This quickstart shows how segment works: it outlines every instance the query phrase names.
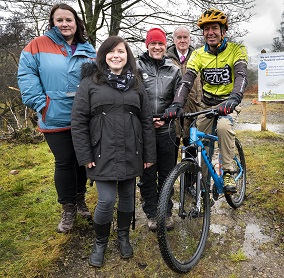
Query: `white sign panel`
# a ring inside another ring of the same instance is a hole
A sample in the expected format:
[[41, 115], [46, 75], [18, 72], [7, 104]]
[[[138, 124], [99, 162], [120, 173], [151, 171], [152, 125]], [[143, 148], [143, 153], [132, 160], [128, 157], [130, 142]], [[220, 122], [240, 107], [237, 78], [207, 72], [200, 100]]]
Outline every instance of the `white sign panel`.
[[273, 53], [263, 53], [258, 55], [258, 101], [284, 101], [284, 52], [275, 52]]

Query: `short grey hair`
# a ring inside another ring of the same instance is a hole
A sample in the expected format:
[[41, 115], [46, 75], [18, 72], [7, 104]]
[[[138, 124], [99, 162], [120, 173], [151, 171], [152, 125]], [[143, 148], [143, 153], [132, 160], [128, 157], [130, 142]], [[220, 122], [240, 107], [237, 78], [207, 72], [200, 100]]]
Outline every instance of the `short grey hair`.
[[176, 31], [183, 29], [181, 30], [186, 30], [188, 33], [190, 37], [190, 29], [186, 26], [182, 25], [184, 26], [180, 26], [175, 29], [173, 33], [173, 38], [174, 38], [177, 36], [175, 35]]

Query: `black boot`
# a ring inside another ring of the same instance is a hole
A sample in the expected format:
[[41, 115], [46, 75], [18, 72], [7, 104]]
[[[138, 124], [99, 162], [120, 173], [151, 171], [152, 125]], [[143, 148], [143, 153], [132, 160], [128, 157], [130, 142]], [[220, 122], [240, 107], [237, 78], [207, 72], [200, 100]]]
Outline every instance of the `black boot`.
[[104, 259], [104, 255], [107, 247], [110, 231], [111, 223], [109, 223], [101, 225], [94, 222], [94, 226], [96, 235], [96, 240], [91, 254], [89, 258], [89, 265], [97, 267], [101, 267], [103, 265]]
[[118, 246], [120, 251], [121, 257], [125, 259], [133, 256], [133, 249], [129, 241], [129, 232], [130, 228], [131, 220], [133, 216], [133, 212], [124, 212], [118, 211], [117, 223], [118, 227], [117, 229], [118, 237]]

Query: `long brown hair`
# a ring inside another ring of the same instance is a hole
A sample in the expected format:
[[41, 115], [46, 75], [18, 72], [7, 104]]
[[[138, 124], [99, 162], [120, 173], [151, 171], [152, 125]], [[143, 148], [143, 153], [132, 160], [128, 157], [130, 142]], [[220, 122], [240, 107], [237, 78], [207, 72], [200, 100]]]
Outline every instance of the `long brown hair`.
[[57, 9], [61, 9], [71, 11], [74, 16], [76, 22], [77, 28], [76, 32], [74, 36], [74, 41], [78, 43], [85, 43], [88, 39], [87, 33], [86, 32], [84, 23], [82, 19], [80, 19], [76, 11], [70, 6], [64, 3], [58, 3], [60, 4], [55, 4], [52, 8], [49, 17], [49, 28], [50, 30], [53, 26], [54, 28], [54, 22], [53, 20], [54, 14]]
[[95, 80], [98, 84], [102, 82], [102, 78], [104, 74], [107, 70], [108, 69], [108, 65], [106, 62], [106, 55], [114, 48], [120, 43], [123, 43], [126, 49], [127, 55], [127, 62], [123, 69], [122, 74], [124, 74], [129, 70], [134, 74], [135, 80], [135, 86], [136, 88], [140, 86], [141, 84], [141, 76], [137, 69], [136, 64], [136, 62], [133, 54], [128, 44], [122, 37], [118, 36], [110, 36], [102, 43], [97, 53], [96, 64], [97, 62], [98, 72], [97, 70], [94, 76]]

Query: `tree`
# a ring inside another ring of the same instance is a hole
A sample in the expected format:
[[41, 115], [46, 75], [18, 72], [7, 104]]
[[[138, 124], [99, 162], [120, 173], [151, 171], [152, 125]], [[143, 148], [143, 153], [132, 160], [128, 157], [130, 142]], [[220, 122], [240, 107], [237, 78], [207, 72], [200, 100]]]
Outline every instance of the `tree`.
[[25, 108], [22, 104], [19, 92], [17, 88], [17, 74], [18, 62], [21, 51], [24, 44], [31, 39], [32, 30], [22, 23], [19, 17], [16, 16], [6, 19], [4, 27], [1, 24], [0, 33], [0, 107], [0, 121], [7, 126], [9, 125], [12, 130], [20, 125], [19, 119], [21, 114], [25, 113]]
[[[239, 23], [243, 21], [248, 21], [251, 17], [250, 9], [254, 6], [255, 0], [235, 0], [231, 1], [209, 0], [163, 0], [159, 1], [143, 0], [76, 0], [68, 2], [79, 11], [85, 23], [88, 34], [91, 42], [95, 47], [109, 35], [121, 35], [130, 43], [140, 43], [144, 41], [146, 30], [154, 26], [159, 26], [165, 30], [170, 39], [174, 28], [180, 25], [186, 25], [191, 27], [193, 35], [200, 36], [201, 34], [196, 25], [196, 21], [201, 12], [210, 7], [216, 7], [225, 12], [229, 15], [230, 23], [230, 30], [229, 34], [232, 39], [240, 38], [246, 34], [248, 30], [239, 30]], [[24, 1], [14, 0], [8, 1], [1, 1], [0, 11], [4, 9], [13, 12], [16, 10], [24, 13], [23, 20], [27, 23], [33, 25], [36, 31], [37, 35], [45, 29], [43, 27], [47, 25], [48, 12], [55, 1], [41, 0], [28, 0]]]
[[284, 51], [284, 11], [282, 14], [282, 20], [280, 24], [280, 29], [276, 31], [280, 34], [280, 37], [273, 38], [272, 48], [272, 52], [280, 52]]
[[[186, 25], [191, 28], [193, 37], [202, 38], [200, 30], [196, 25], [196, 22], [202, 11], [210, 7], [215, 7], [225, 12], [229, 17], [229, 22], [230, 28], [227, 34], [233, 40], [238, 40], [247, 33], [247, 30], [239, 30], [239, 23], [245, 21], [249, 21], [252, 15], [249, 10], [254, 7], [255, 0], [233, 0], [229, 1], [213, 0], [162, 0], [158, 1], [146, 0], [71, 0], [66, 2], [76, 9], [84, 21], [89, 38], [96, 49], [104, 39], [110, 35], [119, 35], [124, 37], [129, 42], [136, 55], [143, 44], [147, 29], [154, 27], [159, 27], [165, 30], [171, 43], [173, 29], [180, 25]], [[59, 1], [55, 0], [12, 0], [6, 1], [0, 0], [0, 9], [1, 15], [6, 15], [0, 23], [0, 63], [1, 72], [0, 85], [0, 115], [9, 111], [20, 114], [27, 109], [21, 103], [21, 98], [17, 88], [17, 65], [21, 49], [33, 38], [43, 34], [48, 27], [48, 21], [49, 13], [53, 5]]]
[[282, 41], [281, 41], [279, 37], [275, 37], [277, 38], [273, 38], [272, 48], [272, 52], [280, 52], [284, 51], [284, 42]]
[[250, 87], [258, 83], [258, 74], [257, 69], [252, 67], [248, 67], [247, 73], [248, 83], [248, 87]]
[[132, 43], [143, 42], [145, 36], [146, 30], [154, 26], [159, 26], [164, 29], [170, 38], [174, 28], [180, 25], [188, 25], [192, 30], [193, 35], [200, 36], [199, 28], [196, 25], [196, 21], [201, 12], [206, 8], [213, 6], [225, 11], [230, 16], [230, 26], [232, 26], [234, 31], [230, 35], [234, 38], [241, 37], [247, 33], [247, 30], [238, 30], [238, 23], [242, 21], [247, 21], [252, 15], [248, 10], [254, 6], [254, 0], [231, 1], [227, 1], [221, 4], [221, 1], [191, 0], [172, 0], [164, 1], [134, 0], [96, 0], [93, 4], [92, 0], [78, 0], [79, 6], [85, 22], [90, 39], [94, 46], [109, 35], [122, 35], [128, 42]]

